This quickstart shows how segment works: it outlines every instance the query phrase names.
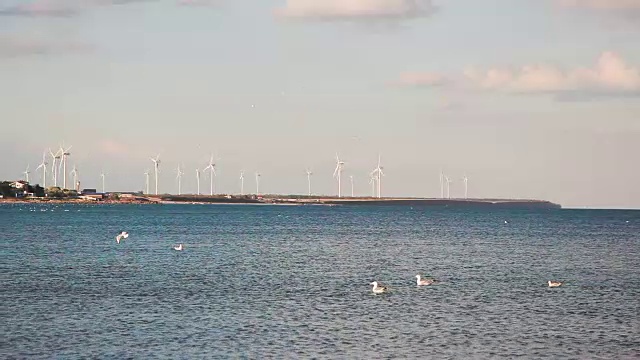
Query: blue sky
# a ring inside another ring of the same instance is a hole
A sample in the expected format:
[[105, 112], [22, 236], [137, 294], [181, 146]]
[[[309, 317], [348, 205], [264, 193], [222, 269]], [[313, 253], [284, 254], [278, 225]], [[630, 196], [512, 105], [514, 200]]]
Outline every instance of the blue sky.
[[[0, 179], [18, 179], [29, 163], [32, 181], [41, 182], [42, 172], [34, 172], [45, 148], [57, 148], [62, 142], [73, 145], [69, 165], [77, 164], [83, 187], [98, 187], [101, 169], [106, 173], [107, 191], [142, 190], [145, 170], [151, 167], [150, 157], [161, 153], [160, 192], [177, 192], [176, 167], [184, 167], [183, 192], [195, 192], [195, 169], [205, 167], [212, 152], [218, 154], [218, 188], [223, 192], [239, 192], [239, 170], [246, 170], [245, 190], [255, 189], [252, 173], [262, 172], [261, 192], [304, 193], [306, 189], [305, 167], [313, 168], [313, 191], [333, 195], [338, 189], [332, 177], [336, 151], [345, 161], [344, 179], [354, 175], [356, 195], [371, 194], [368, 176], [381, 152], [384, 168], [383, 195], [438, 196], [440, 168], [453, 179], [451, 196], [462, 196], [462, 175], [468, 175], [470, 197], [520, 197], [549, 199], [569, 206], [640, 207], [640, 170], [634, 165], [640, 152], [640, 20], [640, 0], [443, 0], [439, 1], [381, 0], [291, 0], [287, 1], [199, 0], [133, 1], [95, 0], [0, 0], [0, 116], [3, 120], [0, 148], [5, 154], [0, 164]], [[347, 179], [342, 186], [351, 192]]]

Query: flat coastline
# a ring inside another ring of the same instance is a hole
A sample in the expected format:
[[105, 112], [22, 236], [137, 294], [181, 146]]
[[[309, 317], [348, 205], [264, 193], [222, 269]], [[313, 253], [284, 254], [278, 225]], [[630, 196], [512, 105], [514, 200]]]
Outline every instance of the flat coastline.
[[515, 199], [452, 199], [391, 197], [387, 198], [355, 197], [348, 197], [340, 198], [336, 197], [282, 196], [275, 195], [255, 196], [240, 196], [222, 195], [218, 196], [176, 195], [143, 195], [138, 197], [117, 199], [107, 198], [99, 200], [92, 200], [81, 198], [6, 198], [0, 199], [0, 203], [10, 203], [77, 204], [172, 204], [176, 203], [185, 204], [236, 204], [273, 205], [324, 205], [328, 206], [343, 205], [356, 206], [360, 205], [375, 206], [414, 206], [467, 207], [550, 208], [561, 208], [562, 205], [543, 200]]

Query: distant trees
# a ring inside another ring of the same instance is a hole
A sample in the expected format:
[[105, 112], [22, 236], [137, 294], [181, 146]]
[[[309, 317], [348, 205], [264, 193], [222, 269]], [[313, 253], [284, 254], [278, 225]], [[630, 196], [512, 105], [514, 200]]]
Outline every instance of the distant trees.
[[0, 194], [4, 197], [15, 197], [15, 191], [16, 189], [11, 186], [11, 182], [5, 181], [1, 182], [0, 183]]
[[6, 198], [11, 197], [16, 197], [21, 196], [27, 194], [32, 194], [37, 197], [41, 197], [45, 196], [45, 189], [38, 184], [34, 185], [26, 184], [25, 183], [24, 188], [19, 189], [15, 187], [15, 182], [9, 181], [2, 181], [0, 184], [0, 194]]
[[45, 191], [47, 197], [57, 198], [61, 198], [64, 197], [64, 193], [62, 189], [60, 187], [54, 186], [48, 186]]
[[29, 192], [34, 194], [34, 196], [39, 197], [44, 197], [45, 195], [45, 189], [41, 186], [38, 184], [37, 184], [33, 186], [29, 185]]
[[22, 182], [20, 185], [16, 182], [12, 181], [2, 181], [0, 184], [0, 195], [6, 198], [27, 196], [60, 198], [71, 197], [75, 197], [78, 195], [76, 190], [61, 189], [60, 187], [52, 186], [44, 188], [38, 184], [33, 185]]

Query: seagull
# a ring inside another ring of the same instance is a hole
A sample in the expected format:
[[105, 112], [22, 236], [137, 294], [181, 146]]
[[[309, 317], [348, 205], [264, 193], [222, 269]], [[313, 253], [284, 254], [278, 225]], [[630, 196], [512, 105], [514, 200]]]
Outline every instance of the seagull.
[[119, 244], [122, 239], [124, 239], [128, 238], [129, 234], [126, 231], [122, 231], [121, 233], [116, 236], [116, 240], [118, 244]]
[[551, 287], [559, 287], [565, 283], [558, 281], [553, 281], [549, 280], [548, 282], [548, 286]]
[[416, 275], [417, 281], [417, 286], [425, 285], [429, 285], [433, 284], [437, 282], [438, 281], [432, 278], [423, 279], [422, 280], [420, 275]]
[[372, 290], [374, 294], [379, 294], [384, 293], [389, 291], [387, 287], [379, 286], [378, 287], [378, 283], [375, 281], [369, 284], [374, 286], [373, 287]]
[[182, 243], [178, 245], [173, 247], [174, 250], [178, 251], [182, 251], [183, 249], [183, 245]]

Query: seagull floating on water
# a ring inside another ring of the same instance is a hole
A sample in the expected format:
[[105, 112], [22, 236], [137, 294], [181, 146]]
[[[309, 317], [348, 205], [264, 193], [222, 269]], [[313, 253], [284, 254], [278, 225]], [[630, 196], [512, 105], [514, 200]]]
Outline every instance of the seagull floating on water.
[[416, 275], [417, 281], [417, 286], [425, 285], [429, 285], [433, 284], [437, 282], [438, 281], [432, 278], [422, 279], [421, 278], [420, 274]]
[[558, 281], [553, 281], [549, 280], [548, 282], [548, 286], [551, 287], [559, 287], [565, 283]]
[[119, 244], [122, 239], [124, 239], [128, 238], [129, 234], [126, 231], [122, 231], [121, 233], [116, 236], [116, 240], [118, 244]]
[[379, 294], [384, 293], [389, 291], [387, 287], [379, 286], [378, 287], [378, 283], [375, 281], [369, 284], [374, 286], [373, 287], [372, 290], [374, 294]]
[[181, 243], [178, 245], [173, 247], [174, 250], [178, 251], [182, 251], [183, 249], [183, 244]]

